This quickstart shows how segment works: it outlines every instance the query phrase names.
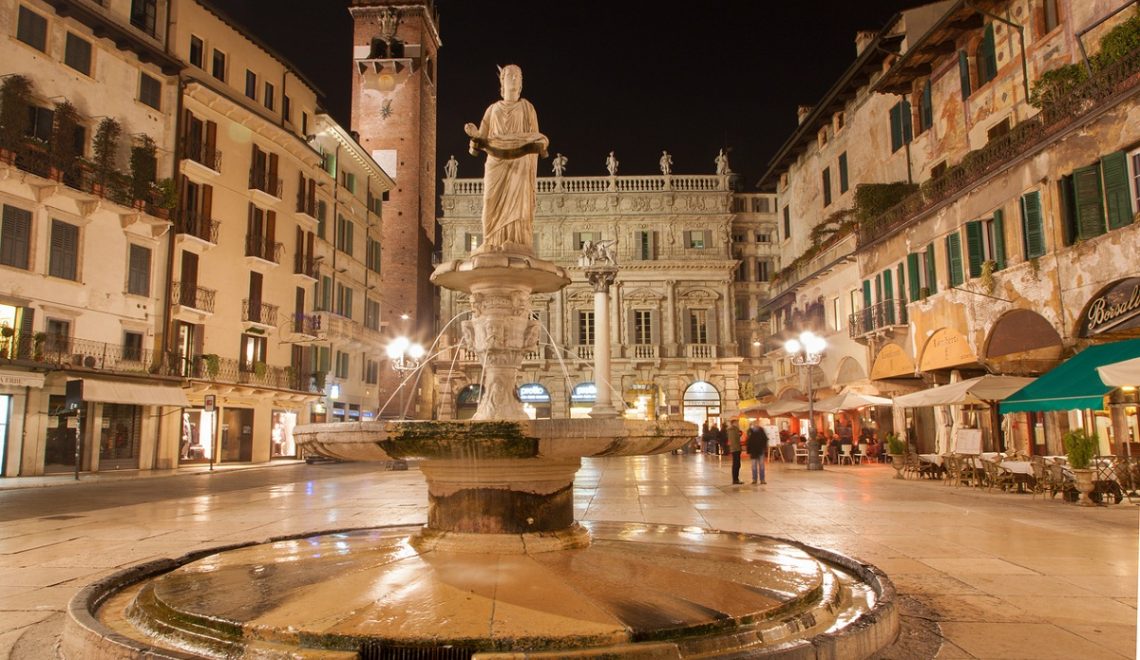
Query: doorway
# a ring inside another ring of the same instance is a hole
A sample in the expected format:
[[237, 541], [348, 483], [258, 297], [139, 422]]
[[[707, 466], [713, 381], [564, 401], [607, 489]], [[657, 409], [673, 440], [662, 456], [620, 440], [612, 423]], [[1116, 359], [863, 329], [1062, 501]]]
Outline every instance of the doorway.
[[253, 409], [235, 408], [226, 408], [223, 415], [221, 434], [221, 446], [219, 459], [223, 462], [248, 462], [252, 460], [253, 426], [254, 413]]

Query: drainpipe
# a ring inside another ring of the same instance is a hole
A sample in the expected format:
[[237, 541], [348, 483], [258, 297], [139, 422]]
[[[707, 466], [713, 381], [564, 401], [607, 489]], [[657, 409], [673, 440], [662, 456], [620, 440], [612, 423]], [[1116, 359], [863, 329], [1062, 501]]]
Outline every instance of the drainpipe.
[[[174, 244], [176, 232], [167, 230], [167, 250], [166, 269], [164, 285], [164, 293], [159, 295], [162, 306], [162, 345], [163, 359], [170, 355], [172, 348], [172, 327], [173, 321], [171, 304], [175, 249]], [[172, 178], [177, 186], [181, 179], [180, 164], [183, 152], [182, 132], [184, 128], [184, 97], [187, 80], [179, 73], [177, 88], [175, 125], [175, 145], [173, 155]], [[182, 209], [175, 209], [176, 213]]]
[[1023, 77], [1023, 84], [1026, 102], [1029, 100], [1030, 94], [1029, 80], [1025, 45], [1024, 26], [1014, 23], [1007, 19], [979, 8], [970, 0], [965, 0], [965, 5], [977, 12], [996, 21], [1003, 23], [1017, 30], [1019, 39]]

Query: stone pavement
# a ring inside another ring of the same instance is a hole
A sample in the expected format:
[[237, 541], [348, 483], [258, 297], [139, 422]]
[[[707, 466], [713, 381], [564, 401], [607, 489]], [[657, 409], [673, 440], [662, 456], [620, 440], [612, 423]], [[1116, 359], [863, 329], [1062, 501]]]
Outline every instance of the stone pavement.
[[[728, 460], [706, 455], [584, 460], [575, 488], [577, 518], [691, 525], [781, 536], [854, 556], [884, 569], [901, 593], [903, 637], [883, 658], [1136, 658], [1139, 507], [1127, 503], [1086, 509], [1054, 499], [950, 487], [936, 481], [895, 480], [893, 469], [883, 465], [829, 467], [822, 472], [808, 472], [801, 466], [770, 465], [767, 486], [731, 486]], [[230, 543], [312, 531], [425, 522], [427, 489], [417, 468], [391, 473], [373, 464], [297, 464], [255, 469], [184, 474], [162, 478], [84, 478], [82, 482], [4, 480], [0, 494], [0, 658], [52, 658], [66, 603], [81, 587], [106, 574], [135, 563]]]

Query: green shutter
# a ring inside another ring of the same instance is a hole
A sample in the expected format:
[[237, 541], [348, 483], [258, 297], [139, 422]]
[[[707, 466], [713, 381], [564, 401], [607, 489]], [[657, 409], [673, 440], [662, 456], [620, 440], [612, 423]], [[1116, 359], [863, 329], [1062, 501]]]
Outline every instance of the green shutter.
[[843, 152], [838, 159], [839, 181], [839, 187], [841, 194], [847, 191], [849, 187], [848, 172], [847, 153]]
[[1000, 209], [996, 209], [993, 215], [993, 245], [995, 266], [995, 270], [1002, 270], [1005, 266], [1005, 246], [1004, 223], [1004, 212]]
[[927, 284], [930, 296], [937, 292], [937, 279], [935, 253], [935, 246], [933, 242], [927, 246], [926, 250], [927, 264], [926, 262], [927, 280]]
[[1073, 174], [1075, 197], [1075, 203], [1077, 214], [1077, 239], [1088, 239], [1103, 234], [1105, 230], [1105, 224], [1099, 166], [1095, 165], [1076, 170]]
[[980, 277], [982, 269], [982, 264], [984, 260], [984, 249], [982, 231], [983, 229], [981, 221], [973, 221], [965, 223], [968, 260], [968, 271], [971, 278]]
[[920, 126], [921, 130], [925, 130], [931, 128], [933, 124], [932, 87], [930, 80], [928, 79], [924, 86], [921, 99], [920, 114]]
[[890, 111], [891, 147], [892, 154], [902, 147], [903, 141], [901, 114], [901, 103], [892, 107]]
[[919, 264], [919, 253], [911, 253], [907, 255], [907, 262], [906, 266], [908, 275], [909, 291], [909, 300], [912, 302], [919, 300], [920, 281]]
[[1119, 151], [1105, 156], [1101, 159], [1101, 165], [1109, 229], [1115, 229], [1128, 225], [1132, 223], [1132, 215], [1126, 156], [1123, 152]]
[[883, 303], [885, 314], [888, 324], [892, 325], [895, 323], [894, 312], [893, 295], [892, 272], [888, 267], [881, 275], [883, 285], [882, 288], [882, 296], [879, 301]]
[[1022, 227], [1024, 239], [1025, 258], [1028, 259], [1043, 256], [1045, 252], [1044, 230], [1042, 224], [1040, 204], [1040, 194], [1037, 190], [1021, 197]]
[[898, 320], [901, 323], [906, 323], [907, 319], [905, 303], [906, 296], [905, 285], [906, 280], [905, 275], [905, 269], [904, 265], [901, 261], [897, 266], [896, 281], [898, 282], [899, 292], [898, 292], [900, 304], [898, 304], [900, 316]]
[[996, 77], [997, 70], [996, 59], [996, 53], [994, 35], [994, 28], [992, 22], [985, 27], [982, 41], [979, 47], [977, 58], [979, 85], [982, 85]]
[[971, 85], [968, 53], [962, 49], [959, 53], [959, 67], [961, 91], [963, 100], [967, 99], [971, 93]]
[[961, 242], [961, 237], [958, 231], [946, 237], [946, 248], [947, 254], [949, 283], [951, 287], [958, 286], [964, 282], [963, 272]]

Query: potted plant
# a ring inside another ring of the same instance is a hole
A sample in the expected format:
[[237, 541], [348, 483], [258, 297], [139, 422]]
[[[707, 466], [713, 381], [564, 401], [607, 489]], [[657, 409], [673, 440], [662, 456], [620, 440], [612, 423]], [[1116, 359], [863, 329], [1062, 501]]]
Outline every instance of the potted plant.
[[22, 146], [29, 127], [29, 108], [31, 104], [32, 84], [27, 77], [20, 75], [12, 75], [5, 78], [0, 88], [0, 159], [10, 164], [14, 163], [16, 150]]
[[102, 120], [96, 130], [93, 140], [92, 146], [96, 193], [101, 195], [106, 190], [115, 170], [115, 164], [122, 132], [122, 126], [115, 119], [108, 117]]
[[220, 370], [220, 357], [216, 354], [204, 354], [200, 356], [200, 358], [203, 364], [207, 377], [212, 380], [216, 378]]
[[904, 465], [905, 449], [905, 443], [896, 433], [889, 433], [885, 436], [888, 452], [891, 459], [891, 463], [896, 472], [896, 478], [901, 479], [903, 478], [901, 471]]
[[47, 337], [47, 332], [40, 331], [33, 334], [33, 356], [36, 361], [42, 361], [44, 356], [44, 347]]
[[156, 182], [157, 166], [156, 155], [157, 151], [155, 142], [149, 136], [143, 135], [137, 144], [131, 147], [130, 158], [130, 195], [135, 207], [140, 209], [144, 208], [147, 201], [152, 198], [152, 189]]
[[54, 122], [49, 154], [52, 178], [58, 181], [62, 181], [66, 175], [72, 171], [81, 153], [81, 148], [76, 139], [80, 116], [74, 105], [66, 99], [56, 103], [54, 113]]
[[267, 373], [267, 366], [265, 362], [259, 361], [254, 361], [252, 365], [254, 375], [260, 380], [264, 379]]
[[1064, 436], [1063, 441], [1068, 463], [1076, 481], [1076, 487], [1080, 495], [1078, 504], [1082, 506], [1096, 506], [1091, 499], [1090, 495], [1094, 489], [1093, 470], [1089, 467], [1099, 448], [1099, 439], [1096, 433], [1089, 435], [1082, 429], [1069, 430]]
[[0, 327], [0, 358], [6, 358], [8, 357], [11, 344], [11, 338], [15, 335], [15, 330], [10, 326], [5, 325]]
[[313, 378], [313, 383], [317, 391], [323, 392], [325, 388], [326, 380], [326, 372], [322, 371], [317, 371], [312, 374]]
[[169, 218], [170, 212], [177, 207], [178, 199], [178, 191], [173, 179], [169, 178], [164, 178], [152, 184], [151, 195], [155, 214], [163, 218]]

